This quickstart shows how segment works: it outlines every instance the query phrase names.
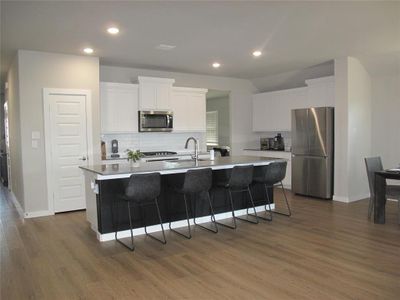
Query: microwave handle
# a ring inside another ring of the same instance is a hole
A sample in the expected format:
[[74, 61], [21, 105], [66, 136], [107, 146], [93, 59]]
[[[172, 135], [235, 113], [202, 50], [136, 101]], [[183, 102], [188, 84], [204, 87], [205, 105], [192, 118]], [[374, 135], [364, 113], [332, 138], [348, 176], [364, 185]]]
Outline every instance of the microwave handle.
[[172, 128], [172, 116], [171, 115], [167, 115], [167, 128]]

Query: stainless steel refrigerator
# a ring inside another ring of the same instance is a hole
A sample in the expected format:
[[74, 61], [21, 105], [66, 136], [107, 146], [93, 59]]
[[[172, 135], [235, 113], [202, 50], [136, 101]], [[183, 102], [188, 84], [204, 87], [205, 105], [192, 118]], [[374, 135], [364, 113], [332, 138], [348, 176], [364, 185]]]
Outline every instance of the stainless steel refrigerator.
[[333, 193], [333, 179], [334, 143], [334, 107], [317, 107], [319, 108], [299, 109], [292, 110], [292, 191], [298, 194], [327, 199], [332, 199]]

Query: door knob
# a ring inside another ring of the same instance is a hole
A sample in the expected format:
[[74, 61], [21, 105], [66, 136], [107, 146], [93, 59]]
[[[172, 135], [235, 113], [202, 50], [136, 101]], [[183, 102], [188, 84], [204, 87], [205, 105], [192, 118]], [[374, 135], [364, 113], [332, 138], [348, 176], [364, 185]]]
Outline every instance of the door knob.
[[87, 159], [85, 155], [83, 155], [81, 159], [80, 157], [79, 160], [86, 161], [86, 159]]

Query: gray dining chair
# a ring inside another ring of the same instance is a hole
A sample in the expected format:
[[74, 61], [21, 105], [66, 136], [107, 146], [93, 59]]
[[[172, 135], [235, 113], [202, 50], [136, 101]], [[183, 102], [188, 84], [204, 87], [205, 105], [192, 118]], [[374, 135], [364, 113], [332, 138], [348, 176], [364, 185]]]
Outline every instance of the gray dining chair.
[[[384, 170], [383, 167], [381, 157], [369, 157], [364, 159], [365, 161], [370, 191], [370, 195], [368, 211], [368, 218], [371, 218], [372, 212], [374, 209], [375, 187], [375, 172]], [[392, 199], [397, 199], [398, 205], [398, 223], [400, 224], [400, 185], [386, 185], [386, 197]]]

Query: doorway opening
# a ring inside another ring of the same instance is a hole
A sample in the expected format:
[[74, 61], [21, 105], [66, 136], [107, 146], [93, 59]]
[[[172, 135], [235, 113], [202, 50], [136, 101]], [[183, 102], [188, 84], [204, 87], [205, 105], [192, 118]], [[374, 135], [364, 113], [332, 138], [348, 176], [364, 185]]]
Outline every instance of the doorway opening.
[[230, 106], [230, 97], [229, 99], [230, 91], [225, 91], [209, 89], [206, 95], [206, 126], [207, 130], [206, 134], [207, 148], [209, 150], [214, 148], [227, 149], [230, 151], [231, 143], [231, 129]]

